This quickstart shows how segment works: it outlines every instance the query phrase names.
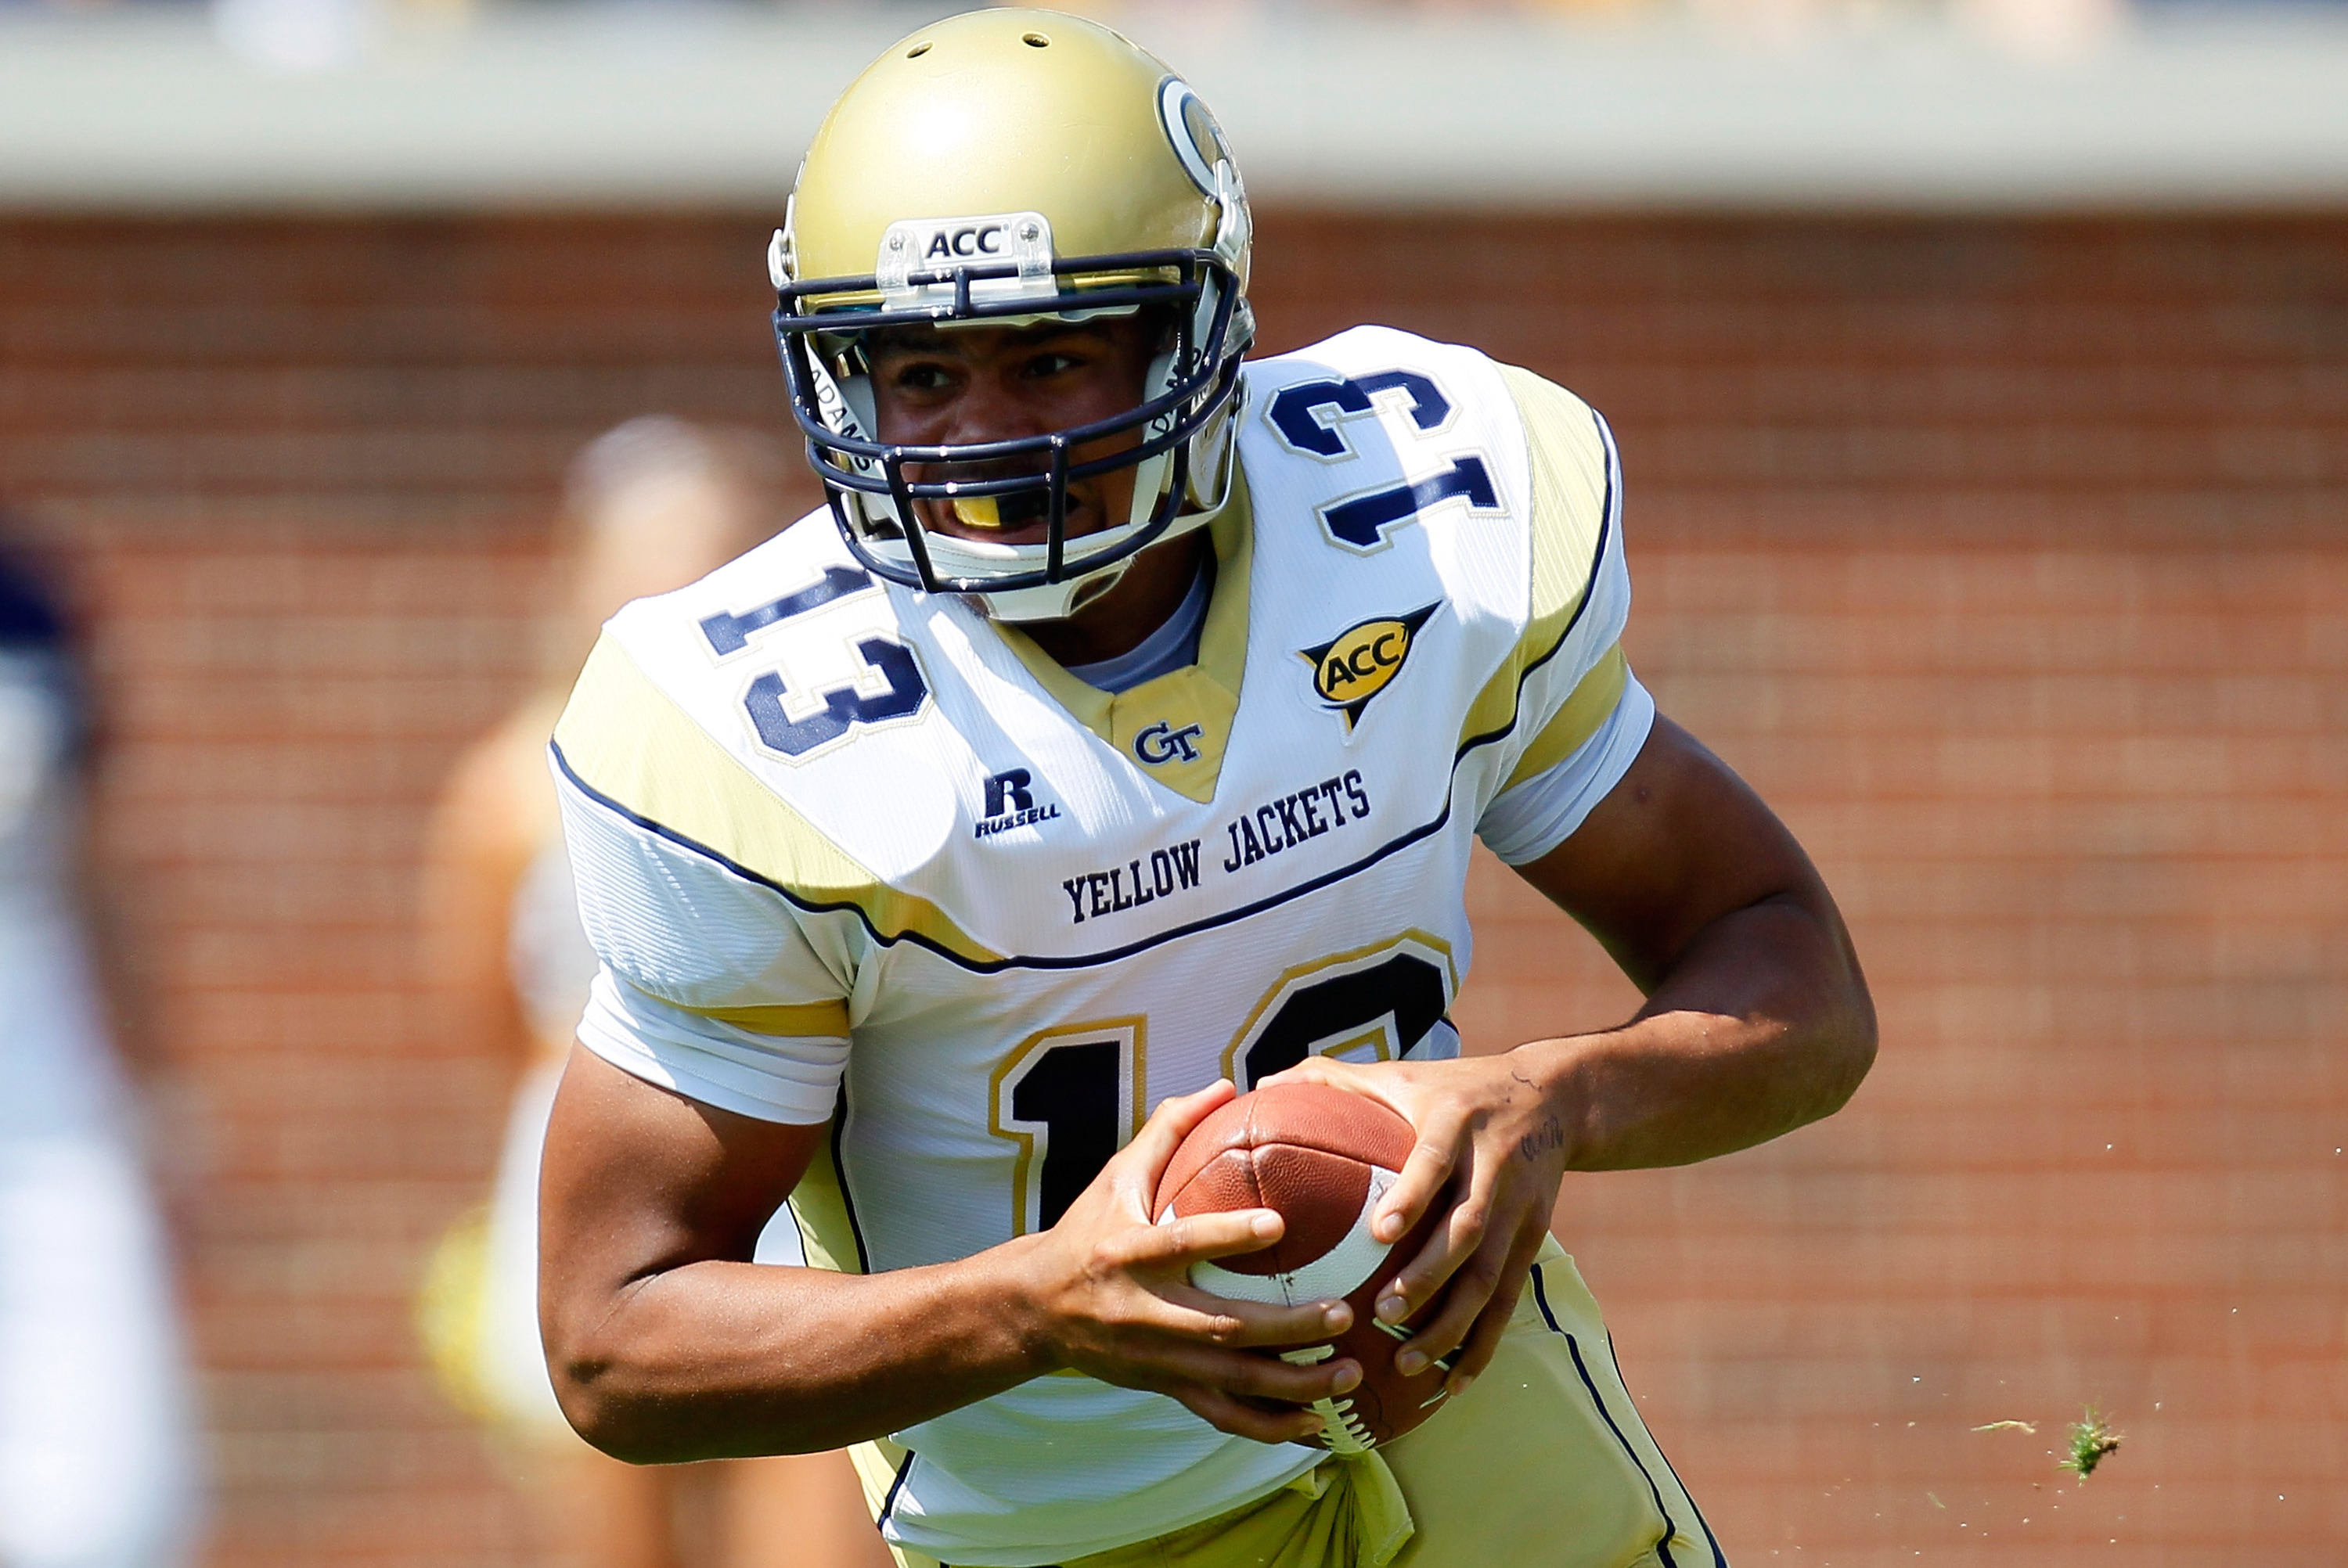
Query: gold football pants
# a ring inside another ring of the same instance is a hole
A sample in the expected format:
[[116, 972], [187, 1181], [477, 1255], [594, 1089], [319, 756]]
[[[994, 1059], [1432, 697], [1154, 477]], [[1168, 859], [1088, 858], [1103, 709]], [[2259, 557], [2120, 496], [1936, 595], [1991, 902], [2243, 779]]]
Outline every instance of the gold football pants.
[[[1726, 1557], [1645, 1428], [1622, 1384], [1597, 1306], [1570, 1259], [1553, 1241], [1546, 1245], [1497, 1356], [1476, 1384], [1422, 1427], [1366, 1456], [1331, 1459], [1296, 1481], [1226, 1514], [1156, 1539], [1069, 1561], [1062, 1568], [1505, 1568], [1519, 1563], [1548, 1568], [1726, 1568]], [[875, 1508], [895, 1468], [868, 1444], [856, 1454]], [[932, 1560], [892, 1547], [902, 1568], [942, 1568]]]

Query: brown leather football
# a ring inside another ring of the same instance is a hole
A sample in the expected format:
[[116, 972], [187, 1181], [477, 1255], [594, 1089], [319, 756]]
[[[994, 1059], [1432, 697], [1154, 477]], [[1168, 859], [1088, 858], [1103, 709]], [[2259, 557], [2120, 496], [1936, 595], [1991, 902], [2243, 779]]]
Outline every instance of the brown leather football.
[[1333, 1342], [1281, 1352], [1287, 1360], [1309, 1362], [1349, 1355], [1363, 1368], [1363, 1381], [1348, 1394], [1312, 1407], [1324, 1419], [1319, 1445], [1343, 1453], [1375, 1447], [1417, 1427], [1444, 1400], [1444, 1368], [1438, 1366], [1405, 1378], [1393, 1359], [1403, 1331], [1377, 1324], [1373, 1311], [1379, 1291], [1424, 1245], [1437, 1218], [1434, 1212], [1392, 1246], [1375, 1242], [1368, 1226], [1377, 1201], [1393, 1185], [1416, 1140], [1405, 1119], [1364, 1096], [1315, 1083], [1275, 1084], [1241, 1096], [1210, 1114], [1179, 1147], [1159, 1184], [1154, 1207], [1160, 1224], [1180, 1216], [1264, 1207], [1282, 1213], [1287, 1225], [1281, 1240], [1270, 1247], [1192, 1266], [1190, 1278], [1200, 1288], [1227, 1298], [1284, 1304], [1342, 1296], [1354, 1307], [1354, 1325]]

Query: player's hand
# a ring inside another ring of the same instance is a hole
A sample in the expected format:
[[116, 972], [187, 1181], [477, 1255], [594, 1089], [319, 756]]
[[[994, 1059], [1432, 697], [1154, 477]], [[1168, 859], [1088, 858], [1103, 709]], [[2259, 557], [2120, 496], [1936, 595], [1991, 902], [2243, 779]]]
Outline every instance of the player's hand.
[[1263, 1350], [1323, 1341], [1351, 1326], [1352, 1309], [1337, 1299], [1289, 1307], [1227, 1300], [1189, 1284], [1190, 1264], [1264, 1248], [1285, 1229], [1280, 1214], [1265, 1208], [1201, 1215], [1155, 1225], [1149, 1205], [1164, 1171], [1187, 1133], [1236, 1092], [1228, 1081], [1161, 1103], [1136, 1139], [1110, 1161], [1055, 1225], [1035, 1239], [1028, 1292], [1050, 1361], [1114, 1384], [1166, 1393], [1221, 1430], [1266, 1442], [1295, 1441], [1321, 1430], [1321, 1418], [1297, 1407], [1348, 1391], [1360, 1381], [1361, 1368], [1349, 1358], [1295, 1367]]
[[1563, 1120], [1519, 1061], [1504, 1056], [1416, 1063], [1395, 1062], [1361, 1066], [1314, 1056], [1266, 1081], [1318, 1081], [1375, 1099], [1409, 1121], [1418, 1136], [1414, 1151], [1372, 1220], [1373, 1235], [1388, 1244], [1407, 1234], [1434, 1204], [1448, 1196], [1449, 1209], [1422, 1250], [1380, 1292], [1375, 1314], [1385, 1323], [1402, 1324], [1440, 1296], [1440, 1307], [1395, 1348], [1397, 1369], [1414, 1377], [1430, 1362], [1448, 1358], [1447, 1390], [1457, 1395], [1484, 1369], [1496, 1351], [1549, 1227], [1568, 1157]]

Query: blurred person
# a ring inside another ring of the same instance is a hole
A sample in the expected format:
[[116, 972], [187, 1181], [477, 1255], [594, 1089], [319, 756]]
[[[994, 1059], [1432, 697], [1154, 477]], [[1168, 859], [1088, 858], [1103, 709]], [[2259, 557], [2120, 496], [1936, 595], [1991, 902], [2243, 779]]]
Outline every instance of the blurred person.
[[81, 823], [94, 726], [65, 620], [43, 584], [21, 559], [0, 552], [0, 1563], [10, 1568], [168, 1568], [190, 1560], [199, 1516], [191, 1400], [161, 1221], [136, 1147], [134, 1099], [115, 1056], [95, 976], [108, 956], [97, 950]]
[[[507, 1055], [519, 1077], [493, 1194], [482, 1224], [453, 1233], [427, 1288], [426, 1333], [458, 1402], [489, 1419], [574, 1561], [602, 1568], [664, 1568], [712, 1555], [694, 1549], [693, 1504], [714, 1504], [716, 1558], [733, 1568], [852, 1568], [887, 1563], [845, 1458], [836, 1452], [717, 1466], [640, 1470], [606, 1459], [573, 1436], [553, 1397], [539, 1338], [535, 1294], [538, 1159], [551, 1102], [597, 964], [580, 922], [544, 748], [564, 695], [602, 620], [630, 600], [675, 589], [712, 570], [771, 533], [777, 459], [756, 437], [701, 430], [678, 419], [648, 416], [623, 425], [587, 446], [572, 466], [566, 504], [568, 592], [540, 690], [458, 761], [430, 830], [423, 954], [448, 1029]], [[761, 1261], [799, 1261], [795, 1228], [784, 1223], [762, 1247]]]

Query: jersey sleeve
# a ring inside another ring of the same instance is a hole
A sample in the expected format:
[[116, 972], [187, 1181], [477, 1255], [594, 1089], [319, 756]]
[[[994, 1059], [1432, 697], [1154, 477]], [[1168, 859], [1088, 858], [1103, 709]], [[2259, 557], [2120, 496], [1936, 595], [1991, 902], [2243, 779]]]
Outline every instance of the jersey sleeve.
[[653, 808], [686, 792], [705, 795], [724, 781], [665, 777], [685, 765], [715, 766], [712, 755], [686, 747], [626, 742], [644, 693], [630, 687], [624, 658], [600, 650], [582, 675], [557, 733], [551, 757], [585, 929], [602, 965], [579, 1032], [582, 1044], [630, 1074], [719, 1108], [771, 1122], [814, 1124], [831, 1115], [849, 1050], [852, 958], [819, 930], [811, 933], [786, 895], [662, 819]]
[[1620, 644], [1632, 600], [1622, 538], [1622, 476], [1612, 433], [1602, 417], [1573, 394], [1528, 371], [1504, 366], [1501, 373], [1523, 422], [1531, 477], [1530, 589], [1525, 632], [1478, 702], [1470, 725], [1497, 737], [1501, 758], [1479, 803], [1478, 832], [1497, 853], [1516, 865], [1540, 856], [1572, 832], [1626, 772], [1652, 726], [1654, 704], [1630, 671]]
[[1507, 786], [1485, 811], [1478, 825], [1478, 836], [1506, 865], [1521, 866], [1540, 858], [1570, 837], [1622, 778], [1652, 730], [1656, 710], [1651, 696], [1634, 678], [1626, 674], [1622, 694], [1595, 731], [1553, 764], [1535, 772]]

